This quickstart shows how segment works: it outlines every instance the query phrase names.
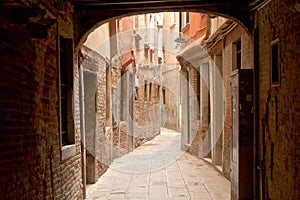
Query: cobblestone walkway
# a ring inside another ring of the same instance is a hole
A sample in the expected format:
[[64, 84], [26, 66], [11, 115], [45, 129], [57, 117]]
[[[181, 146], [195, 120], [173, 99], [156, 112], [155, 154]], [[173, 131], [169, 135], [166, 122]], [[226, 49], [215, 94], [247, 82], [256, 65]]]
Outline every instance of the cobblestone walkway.
[[223, 200], [230, 199], [230, 182], [219, 174], [214, 168], [204, 161], [180, 150], [180, 134], [176, 132], [166, 129], [162, 129], [162, 133], [123, 157], [116, 159], [105, 174], [94, 184], [88, 187], [87, 192], [87, 200], [104, 200], [113, 199], [117, 200], [122, 199], [165, 200], [169, 199], [173, 200], [184, 200], [188, 199], [195, 200]]

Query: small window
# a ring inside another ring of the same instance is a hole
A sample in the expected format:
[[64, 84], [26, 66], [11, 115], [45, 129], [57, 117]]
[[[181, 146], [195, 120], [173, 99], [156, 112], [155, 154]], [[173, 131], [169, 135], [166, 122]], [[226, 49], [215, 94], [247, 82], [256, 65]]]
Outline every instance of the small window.
[[139, 88], [135, 88], [134, 97], [135, 101], [139, 100], [138, 99], [138, 94]]
[[149, 58], [151, 65], [153, 63], [153, 59], [154, 55], [152, 54], [154, 54], [154, 50], [152, 49], [151, 48], [149, 54], [150, 52], [150, 58]]
[[186, 12], [186, 24], [189, 24], [190, 20], [189, 19], [189, 12]]
[[157, 99], [160, 100], [160, 85], [158, 85], [157, 88]]
[[149, 83], [149, 100], [151, 103], [152, 99], [152, 83]]
[[174, 13], [170, 14], [170, 26], [172, 26], [176, 24], [176, 12], [172, 12]]
[[147, 82], [145, 79], [144, 84], [144, 101], [147, 101]]
[[232, 71], [236, 70], [237, 69], [241, 69], [242, 57], [241, 44], [241, 40], [238, 41], [234, 43], [233, 42], [232, 49]]
[[279, 57], [279, 40], [277, 39], [270, 44], [272, 44], [271, 55], [271, 79], [272, 85], [279, 85], [280, 79], [280, 74]]
[[162, 92], [163, 104], [164, 106], [166, 103], [166, 93], [165, 88], [162, 88]]
[[148, 60], [149, 51], [150, 47], [149, 44], [145, 43], [144, 46], [144, 55], [146, 60]]
[[184, 15], [184, 22], [183, 27], [185, 27], [188, 23], [189, 25], [189, 12], [185, 12]]
[[126, 77], [127, 79], [126, 74], [122, 69], [121, 74], [121, 82], [120, 80], [121, 85], [120, 98], [121, 96], [120, 107], [120, 121], [124, 121], [125, 120], [125, 116], [126, 110], [125, 111], [126, 105], [126, 80], [127, 82]]
[[72, 39], [66, 38], [60, 36], [60, 45], [59, 78], [60, 114], [60, 124], [61, 142], [62, 146], [76, 143], [75, 142], [74, 127], [73, 115], [72, 104], [73, 82], [73, 56]]
[[214, 60], [215, 63], [219, 71], [221, 76], [222, 76], [223, 72], [223, 59], [222, 52], [220, 53], [215, 55]]

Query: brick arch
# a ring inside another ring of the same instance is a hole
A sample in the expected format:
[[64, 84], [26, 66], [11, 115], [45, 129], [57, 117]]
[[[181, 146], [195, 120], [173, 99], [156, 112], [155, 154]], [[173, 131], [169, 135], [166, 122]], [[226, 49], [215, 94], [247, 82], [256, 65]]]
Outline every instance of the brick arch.
[[[103, 24], [113, 19], [128, 16], [140, 14], [152, 13], [157, 12], [187, 12], [185, 11], [194, 12], [205, 13], [213, 15], [216, 15], [231, 19], [236, 22], [243, 27], [243, 28], [251, 37], [252, 35], [251, 15], [249, 7], [245, 5], [241, 5], [231, 4], [227, 2], [227, 4], [211, 5], [201, 5], [201, 3], [192, 7], [188, 6], [181, 5], [181, 7], [167, 7], [169, 6], [151, 8], [147, 7], [139, 8], [139, 9], [132, 7], [127, 7], [123, 9], [115, 9], [109, 8], [105, 9], [105, 7], [91, 5], [87, 6], [77, 5], [75, 3], [74, 14], [74, 37], [75, 51], [77, 52], [82, 45], [85, 41], [90, 33]], [[180, 3], [183, 4], [184, 2]]]

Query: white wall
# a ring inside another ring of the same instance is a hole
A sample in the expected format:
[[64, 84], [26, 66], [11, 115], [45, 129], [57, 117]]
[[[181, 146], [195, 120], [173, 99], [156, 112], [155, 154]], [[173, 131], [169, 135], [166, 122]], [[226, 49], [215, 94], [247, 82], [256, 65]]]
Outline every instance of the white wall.
[[84, 45], [91, 49], [95, 51], [104, 57], [111, 58], [110, 51], [110, 44], [109, 40], [110, 36], [109, 29], [109, 23], [105, 23], [93, 31], [88, 37]]

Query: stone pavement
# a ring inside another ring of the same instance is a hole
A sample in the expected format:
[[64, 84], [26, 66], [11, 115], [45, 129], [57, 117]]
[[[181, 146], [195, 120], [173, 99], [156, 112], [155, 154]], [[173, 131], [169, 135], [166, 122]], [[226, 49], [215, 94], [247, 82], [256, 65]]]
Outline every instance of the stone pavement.
[[230, 199], [230, 182], [218, 173], [210, 164], [187, 153], [180, 150], [180, 134], [176, 132], [163, 128], [160, 135], [142, 145], [133, 151], [120, 158], [116, 159], [105, 174], [94, 184], [87, 188], [87, 200], [94, 200], [124, 199], [163, 200], [168, 199], [175, 200], [185, 200], [189, 199], [194, 200], [223, 200]]

